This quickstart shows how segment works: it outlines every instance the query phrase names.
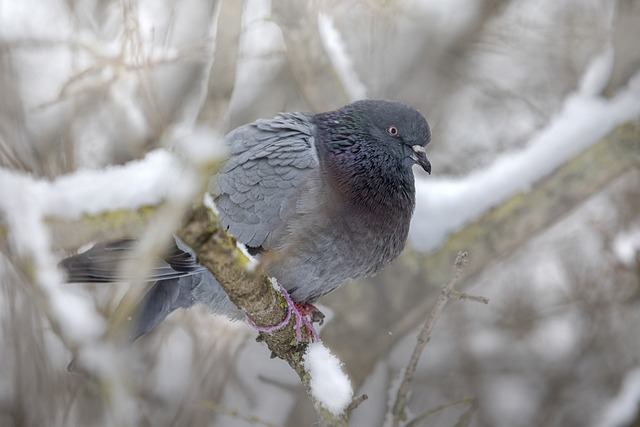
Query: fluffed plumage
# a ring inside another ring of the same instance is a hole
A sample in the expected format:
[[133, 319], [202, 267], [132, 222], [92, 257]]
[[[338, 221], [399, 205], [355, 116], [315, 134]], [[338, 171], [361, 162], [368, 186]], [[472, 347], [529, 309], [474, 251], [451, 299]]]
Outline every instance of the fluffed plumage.
[[[424, 117], [415, 109], [399, 102], [363, 99], [336, 110], [320, 114], [282, 113], [269, 120], [259, 120], [236, 129], [225, 136], [232, 152], [220, 174], [212, 178], [210, 191], [219, 211], [222, 225], [253, 253], [260, 253], [267, 274], [276, 277], [297, 303], [311, 303], [352, 279], [375, 274], [399, 255], [405, 244], [415, 203], [413, 165], [417, 164], [430, 173], [431, 167], [423, 149], [430, 140], [430, 129]], [[177, 239], [148, 280], [155, 282], [142, 304], [132, 335], [132, 340], [150, 331], [173, 310], [200, 302], [207, 304], [213, 312], [239, 318], [242, 314], [230, 301], [213, 276], [197, 263], [192, 250]], [[128, 256], [132, 240], [95, 245], [88, 251], [61, 261], [72, 282], [103, 282], [119, 280], [117, 264]]]

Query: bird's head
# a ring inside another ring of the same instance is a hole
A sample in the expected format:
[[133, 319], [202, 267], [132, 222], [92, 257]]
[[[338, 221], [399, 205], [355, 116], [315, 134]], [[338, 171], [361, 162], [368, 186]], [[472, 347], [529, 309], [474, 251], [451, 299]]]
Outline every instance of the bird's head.
[[431, 174], [431, 164], [426, 155], [425, 146], [430, 142], [431, 136], [430, 128], [426, 120], [419, 111], [412, 107], [399, 102], [383, 100], [361, 100], [344, 107], [350, 113], [346, 113], [357, 119], [356, 123], [367, 128], [375, 143], [383, 144], [410, 163], [420, 165], [427, 173]]

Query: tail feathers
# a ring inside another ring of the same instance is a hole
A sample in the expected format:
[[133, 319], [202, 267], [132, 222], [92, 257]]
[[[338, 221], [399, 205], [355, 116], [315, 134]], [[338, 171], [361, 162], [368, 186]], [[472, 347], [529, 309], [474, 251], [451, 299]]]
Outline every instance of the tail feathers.
[[152, 286], [141, 302], [132, 326], [130, 338], [133, 341], [150, 332], [171, 313], [178, 308], [189, 308], [198, 303], [206, 305], [212, 313], [225, 316], [233, 320], [244, 319], [244, 313], [233, 304], [213, 275], [207, 271], [200, 274], [193, 274], [183, 277], [157, 281]]
[[[61, 261], [58, 265], [67, 272], [67, 278], [69, 282], [94, 283], [104, 283], [129, 280], [130, 278], [123, 275], [121, 268], [124, 262], [136, 260], [134, 251], [137, 241], [132, 239], [124, 239], [111, 242], [97, 244], [85, 252], [72, 256]], [[205, 268], [197, 263], [195, 253], [177, 238], [162, 258], [158, 258], [154, 267], [148, 274], [148, 280], [152, 281], [176, 278], [203, 272]]]
[[[243, 318], [243, 313], [231, 302], [225, 292], [211, 273], [198, 263], [194, 252], [180, 240], [176, 238], [174, 242], [168, 249], [162, 259], [158, 259], [154, 268], [149, 272], [148, 280], [152, 285], [141, 301], [133, 320], [129, 339], [133, 341], [150, 332], [172, 312], [179, 308], [189, 308], [199, 301], [208, 306], [213, 313], [225, 315], [233, 319]], [[104, 283], [129, 280], [121, 271], [122, 262], [134, 260], [136, 240], [127, 239], [97, 244], [87, 251], [62, 260], [59, 265], [67, 272], [69, 282]]]
[[186, 308], [194, 304], [179, 304], [182, 290], [179, 282], [179, 278], [159, 281], [154, 283], [149, 291], [144, 297], [140, 304], [130, 332], [130, 340], [134, 341], [144, 335], [151, 331], [173, 311], [183, 306]]

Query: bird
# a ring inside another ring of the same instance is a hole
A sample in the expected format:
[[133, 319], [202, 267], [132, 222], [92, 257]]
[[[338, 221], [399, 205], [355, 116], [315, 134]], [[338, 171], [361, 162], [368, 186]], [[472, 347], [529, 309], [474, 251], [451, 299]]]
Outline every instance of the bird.
[[[314, 303], [323, 296], [354, 279], [374, 275], [398, 257], [405, 246], [415, 205], [415, 187], [413, 166], [417, 165], [430, 175], [431, 165], [424, 148], [432, 138], [428, 122], [418, 110], [401, 102], [386, 100], [359, 100], [332, 111], [314, 114], [294, 112], [279, 113], [271, 119], [262, 119], [243, 125], [228, 133], [224, 138], [230, 153], [222, 168], [210, 181], [209, 190], [224, 228], [253, 255], [260, 257], [264, 271], [278, 282], [295, 306], [305, 315], [316, 314]], [[243, 312], [232, 303], [213, 275], [199, 263], [192, 249], [176, 237], [149, 275], [150, 289], [140, 303], [129, 337], [133, 341], [150, 332], [172, 311], [203, 302], [213, 312], [234, 319], [244, 318]], [[60, 261], [69, 282], [110, 282], [124, 280], [117, 265], [132, 256], [136, 242], [133, 238], [97, 244], [88, 250]]]

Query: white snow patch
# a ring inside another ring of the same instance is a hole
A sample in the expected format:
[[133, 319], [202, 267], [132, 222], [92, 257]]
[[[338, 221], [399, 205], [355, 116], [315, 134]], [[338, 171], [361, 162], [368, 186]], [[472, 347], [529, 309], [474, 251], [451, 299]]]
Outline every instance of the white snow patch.
[[27, 264], [24, 268], [33, 275], [32, 280], [40, 289], [50, 308], [51, 314], [62, 330], [63, 334], [74, 343], [93, 341], [104, 332], [105, 326], [103, 319], [95, 310], [92, 304], [78, 295], [78, 291], [62, 286], [63, 278], [57, 267], [56, 261], [50, 251], [50, 238], [48, 230], [43, 222], [43, 215], [46, 205], [46, 196], [38, 184], [42, 183], [22, 174], [0, 169], [0, 194], [11, 195], [0, 200], [0, 214], [7, 227], [7, 238], [11, 250], [21, 262]]
[[192, 127], [188, 126], [184, 129], [175, 129], [173, 139], [177, 141], [177, 145], [191, 164], [198, 165], [207, 164], [217, 160], [223, 160], [227, 158], [229, 153], [228, 147], [224, 142], [224, 137], [221, 133], [210, 127], [206, 126], [198, 126]]
[[[248, 252], [246, 245], [236, 241], [236, 247], [245, 255], [248, 260], [248, 262], [245, 266], [245, 270], [249, 272], [254, 272], [256, 268], [259, 264], [259, 260]], [[275, 278], [272, 279], [275, 280]]]
[[76, 218], [84, 214], [93, 214], [120, 209], [135, 209], [142, 206], [158, 204], [167, 197], [171, 188], [176, 185], [183, 172], [182, 165], [175, 156], [164, 150], [157, 150], [147, 154], [144, 159], [131, 162], [121, 166], [111, 166], [98, 170], [79, 170], [73, 173], [59, 178], [52, 182], [40, 181], [33, 183], [39, 194], [43, 215], [56, 216], [66, 218]]
[[203, 197], [203, 205], [209, 209], [210, 209], [219, 217], [220, 213], [210, 193], [206, 192]]
[[617, 235], [613, 242], [613, 249], [614, 253], [620, 262], [628, 266], [631, 266], [635, 264], [637, 255], [640, 250], [640, 228]]
[[335, 415], [341, 414], [352, 401], [353, 397], [353, 391], [349, 379], [343, 372], [341, 368], [341, 362], [325, 347], [320, 343], [311, 343], [304, 357], [304, 367], [309, 372], [311, 392], [316, 401]]
[[269, 277], [270, 282], [273, 288], [276, 292], [282, 292], [279, 284], [276, 277]]
[[367, 89], [360, 79], [347, 52], [345, 44], [340, 34], [336, 28], [330, 16], [323, 13], [318, 13], [318, 25], [319, 31], [323, 45], [337, 74], [341, 82], [351, 101], [367, 98]]
[[88, 298], [83, 298], [78, 288], [63, 285], [64, 279], [51, 252], [50, 234], [43, 220], [52, 216], [73, 219], [85, 214], [92, 214], [119, 209], [134, 209], [144, 205], [155, 204], [179, 194], [188, 194], [194, 186], [190, 184], [189, 174], [185, 172], [177, 157], [166, 151], [159, 150], [150, 153], [142, 160], [100, 170], [80, 170], [52, 181], [37, 180], [23, 173], [0, 169], [0, 193], [12, 196], [0, 200], [0, 214], [7, 226], [7, 239], [11, 249], [22, 262], [30, 263], [34, 283], [41, 289], [51, 311], [51, 315], [66, 338], [75, 343], [94, 342], [105, 330], [104, 320]]
[[613, 399], [607, 405], [601, 420], [594, 426], [601, 427], [621, 427], [629, 425], [636, 417], [640, 403], [640, 368], [635, 368], [628, 373], [625, 378], [620, 393]]
[[593, 60], [585, 72], [580, 82], [579, 91], [582, 95], [589, 96], [597, 96], [604, 90], [610, 79], [614, 61], [614, 53], [613, 49], [610, 45], [599, 55]]

